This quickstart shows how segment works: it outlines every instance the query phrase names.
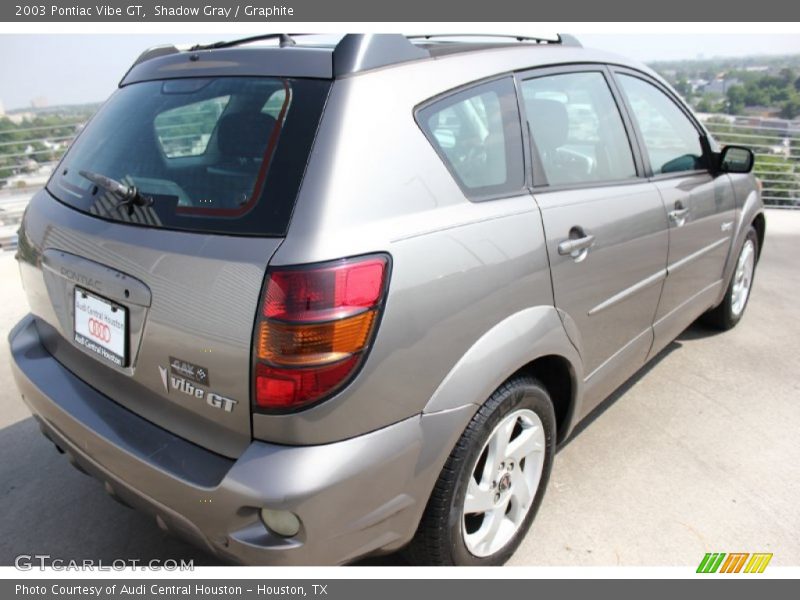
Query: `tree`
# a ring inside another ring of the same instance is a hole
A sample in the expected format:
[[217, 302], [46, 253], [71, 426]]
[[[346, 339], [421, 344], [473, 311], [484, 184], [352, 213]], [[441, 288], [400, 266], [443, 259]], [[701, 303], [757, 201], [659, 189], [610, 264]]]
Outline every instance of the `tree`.
[[687, 79], [681, 78], [676, 81], [674, 85], [675, 90], [684, 98], [688, 98], [692, 92], [692, 88]]
[[782, 82], [782, 87], [786, 87], [790, 86], [797, 76], [794, 70], [790, 68], [786, 67], [779, 71], [779, 76]]
[[786, 101], [783, 105], [780, 114], [781, 118], [788, 119], [790, 120], [795, 118], [800, 115], [800, 98], [796, 93], [795, 96]]
[[726, 95], [728, 102], [728, 114], [738, 114], [742, 112], [745, 106], [745, 87], [741, 85], [732, 85], [727, 91]]
[[795, 167], [782, 156], [775, 156], [759, 155], [756, 159], [754, 170], [757, 176], [763, 179], [765, 203], [775, 205], [797, 205], [800, 200], [800, 178], [795, 171]]

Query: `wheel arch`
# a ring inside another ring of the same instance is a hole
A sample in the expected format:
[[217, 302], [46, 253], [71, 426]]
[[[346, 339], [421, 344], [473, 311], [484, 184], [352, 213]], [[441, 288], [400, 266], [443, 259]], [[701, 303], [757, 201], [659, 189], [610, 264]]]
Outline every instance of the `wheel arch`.
[[423, 414], [473, 405], [475, 411], [505, 382], [517, 375], [530, 375], [541, 382], [551, 396], [556, 411], [558, 442], [563, 441], [572, 429], [580, 400], [582, 388], [581, 365], [579, 355], [567, 336], [561, 319], [553, 306], [540, 306], [529, 308], [509, 316], [485, 333], [464, 355], [444, 379], [425, 407]]
[[763, 211], [757, 213], [753, 219], [751, 225], [755, 228], [758, 239], [758, 251], [757, 258], [760, 258], [765, 238], [766, 228], [766, 219]]
[[763, 245], [766, 228], [766, 219], [764, 213], [764, 206], [757, 191], [753, 188], [747, 195], [743, 203], [737, 223], [736, 229], [723, 270], [722, 280], [724, 285], [721, 287], [719, 295], [714, 306], [718, 306], [723, 300], [734, 271], [737, 259], [744, 243], [748, 231], [751, 226], [755, 227], [759, 242], [759, 256]]
[[552, 354], [538, 357], [522, 367], [511, 376], [524, 375], [532, 377], [541, 383], [549, 393], [555, 410], [556, 421], [557, 443], [563, 442], [571, 430], [574, 423], [577, 388], [577, 377], [573, 366], [564, 356]]

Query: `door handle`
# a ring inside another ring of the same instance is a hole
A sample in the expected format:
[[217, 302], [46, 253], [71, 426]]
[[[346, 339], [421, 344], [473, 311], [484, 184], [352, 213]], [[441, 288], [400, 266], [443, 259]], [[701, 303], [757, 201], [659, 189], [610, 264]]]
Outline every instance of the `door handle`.
[[577, 261], [582, 260], [590, 247], [594, 245], [595, 237], [594, 235], [584, 235], [583, 237], [575, 238], [571, 238], [561, 241], [558, 245], [558, 253], [561, 255], [569, 255]]
[[681, 201], [676, 201], [674, 210], [667, 213], [671, 222], [675, 224], [676, 227], [680, 227], [685, 224], [690, 211], [689, 207], [685, 207]]

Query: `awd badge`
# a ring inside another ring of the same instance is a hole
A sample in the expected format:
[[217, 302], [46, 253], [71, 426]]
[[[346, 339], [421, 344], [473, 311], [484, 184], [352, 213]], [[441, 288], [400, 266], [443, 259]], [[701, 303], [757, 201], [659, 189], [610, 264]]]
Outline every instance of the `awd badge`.
[[171, 374], [181, 377], [198, 384], [206, 386], [210, 385], [209, 374], [208, 369], [192, 363], [170, 356], [169, 358]]
[[208, 385], [208, 370], [188, 362], [170, 357], [170, 369], [158, 365], [161, 381], [167, 394], [174, 390], [201, 400], [205, 399], [206, 403], [213, 408], [220, 409], [231, 413], [238, 402], [214, 392], [207, 391], [196, 384]]

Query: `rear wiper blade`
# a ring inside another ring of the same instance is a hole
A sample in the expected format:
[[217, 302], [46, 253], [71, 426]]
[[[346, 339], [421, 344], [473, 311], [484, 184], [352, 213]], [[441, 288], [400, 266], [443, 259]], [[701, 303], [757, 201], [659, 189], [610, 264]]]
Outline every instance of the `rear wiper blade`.
[[132, 215], [136, 206], [148, 207], [154, 203], [152, 197], [141, 194], [137, 187], [133, 185], [126, 185], [113, 179], [103, 175], [89, 171], [81, 170], [78, 174], [88, 180], [95, 185], [117, 196], [119, 200], [116, 207], [120, 209], [126, 208], [129, 216]]

